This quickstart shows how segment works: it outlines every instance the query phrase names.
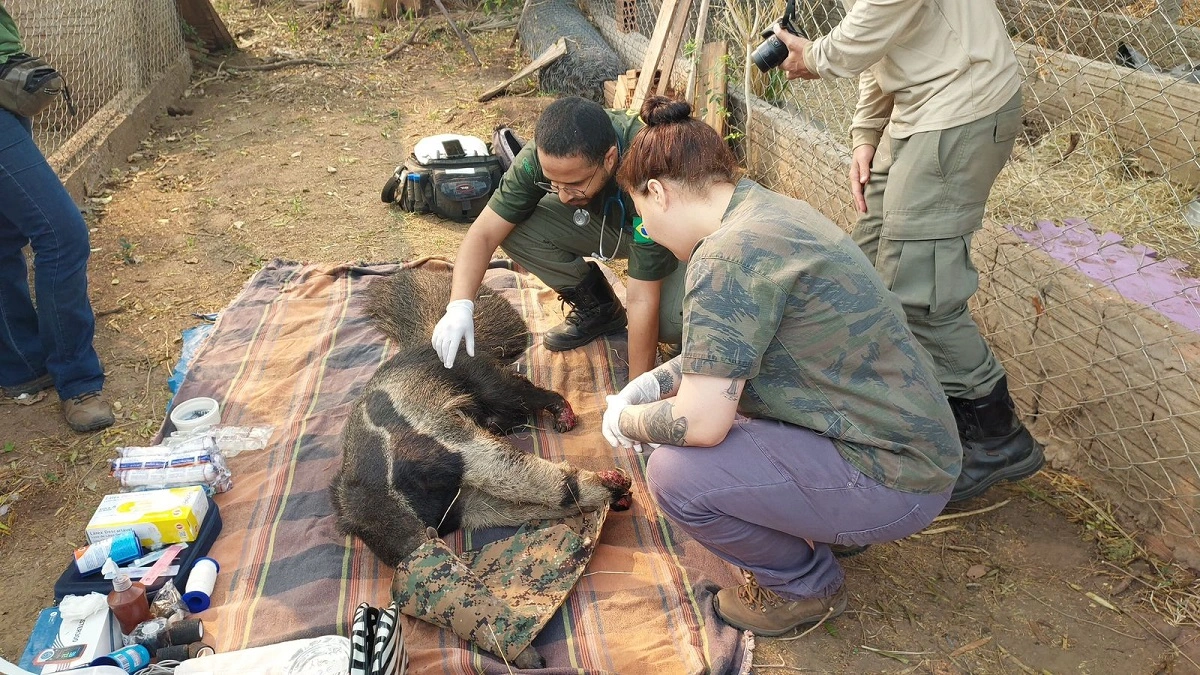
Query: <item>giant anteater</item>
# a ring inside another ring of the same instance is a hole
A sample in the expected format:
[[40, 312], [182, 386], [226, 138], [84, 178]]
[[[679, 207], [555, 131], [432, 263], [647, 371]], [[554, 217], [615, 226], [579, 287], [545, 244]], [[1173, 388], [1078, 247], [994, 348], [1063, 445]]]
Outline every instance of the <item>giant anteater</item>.
[[389, 566], [394, 566], [426, 541], [426, 527], [434, 527], [442, 536], [457, 529], [518, 525], [534, 519], [557, 518], [611, 504], [616, 510], [630, 506], [630, 479], [618, 469], [594, 472], [551, 462], [518, 450], [501, 436], [525, 424], [542, 410], [552, 413], [557, 431], [570, 431], [577, 422], [571, 406], [560, 394], [537, 387], [514, 371], [510, 363], [526, 349], [530, 331], [518, 312], [504, 298], [486, 293], [476, 300], [476, 357], [460, 353], [452, 369], [445, 368], [430, 345], [431, 333], [450, 297], [450, 272], [408, 267], [372, 285], [366, 309], [379, 328], [400, 345], [400, 351], [380, 367], [369, 381], [343, 429], [343, 463], [332, 484], [332, 497], [340, 530], [358, 537]]

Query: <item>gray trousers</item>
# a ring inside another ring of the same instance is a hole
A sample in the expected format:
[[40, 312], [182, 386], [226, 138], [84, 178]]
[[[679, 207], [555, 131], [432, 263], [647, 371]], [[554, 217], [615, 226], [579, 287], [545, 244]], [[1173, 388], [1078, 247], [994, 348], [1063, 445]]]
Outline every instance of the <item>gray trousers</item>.
[[650, 490], [660, 510], [676, 525], [721, 558], [755, 575], [759, 585], [789, 599], [831, 596], [841, 587], [845, 574], [827, 544], [864, 545], [897, 540], [922, 530], [941, 512], [950, 497], [951, 487], [940, 494], [911, 494], [888, 488], [861, 473], [841, 456], [830, 439], [808, 429], [776, 421], [738, 418], [723, 443], [710, 448], [660, 446], [651, 453], [647, 473]]
[[981, 227], [985, 204], [995, 179], [1007, 161], [1022, 123], [1022, 104], [1019, 92], [1000, 111], [971, 123], [944, 130], [918, 133], [900, 140], [886, 136], [876, 155], [864, 194], [868, 212], [860, 216], [852, 236], [903, 305], [910, 328], [934, 360], [939, 380], [948, 397], [978, 399], [990, 393], [1005, 372], [980, 334], [968, 308], [968, 301], [978, 288], [978, 273], [969, 256], [973, 233]]
[[[586, 225], [578, 226], [571, 220], [576, 208], [562, 203], [556, 195], [549, 194], [539, 202], [535, 211], [526, 221], [519, 223], [501, 243], [502, 250], [513, 260], [532, 273], [553, 290], [561, 290], [576, 287], [589, 270], [583, 256], [628, 259], [632, 234], [619, 235], [612, 221], [620, 216], [616, 208], [610, 214], [608, 227], [603, 229], [600, 216], [594, 215]], [[673, 273], [664, 279], [660, 293], [659, 322], [659, 342], [678, 344], [682, 337], [682, 303], [686, 266], [681, 262]]]

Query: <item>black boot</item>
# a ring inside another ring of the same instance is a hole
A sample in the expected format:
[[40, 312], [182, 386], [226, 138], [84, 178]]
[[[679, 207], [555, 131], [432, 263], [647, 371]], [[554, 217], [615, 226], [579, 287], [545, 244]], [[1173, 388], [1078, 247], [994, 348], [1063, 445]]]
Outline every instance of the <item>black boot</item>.
[[563, 351], [580, 347], [601, 336], [623, 330], [627, 323], [625, 310], [609, 285], [598, 265], [594, 262], [589, 262], [589, 271], [580, 283], [573, 288], [559, 290], [560, 299], [572, 306], [564, 322], [548, 331], [544, 336], [543, 344], [552, 351]]
[[1017, 417], [1014, 403], [1009, 395], [1006, 376], [1001, 378], [992, 392], [983, 398], [971, 400], [949, 397], [964, 449], [962, 471], [954, 488], [950, 502], [960, 501], [977, 497], [999, 481], [1015, 481], [1031, 476], [1041, 469], [1044, 463], [1043, 449]]

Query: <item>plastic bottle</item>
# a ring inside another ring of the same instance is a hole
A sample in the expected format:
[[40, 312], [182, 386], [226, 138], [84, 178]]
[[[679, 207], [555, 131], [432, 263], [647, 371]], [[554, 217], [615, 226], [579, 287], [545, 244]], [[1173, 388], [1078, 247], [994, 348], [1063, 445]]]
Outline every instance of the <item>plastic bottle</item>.
[[153, 620], [146, 594], [145, 587], [141, 582], [132, 582], [128, 574], [120, 573], [113, 579], [113, 589], [108, 596], [108, 605], [120, 624], [122, 634], [129, 635], [141, 622]]

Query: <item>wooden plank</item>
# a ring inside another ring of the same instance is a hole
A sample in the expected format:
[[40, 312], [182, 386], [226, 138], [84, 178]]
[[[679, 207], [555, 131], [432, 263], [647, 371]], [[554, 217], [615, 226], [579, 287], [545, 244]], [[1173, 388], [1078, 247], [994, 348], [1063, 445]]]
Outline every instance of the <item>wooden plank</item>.
[[725, 112], [727, 97], [727, 70], [726, 66], [727, 44], [724, 40], [704, 44], [702, 50], [698, 83], [693, 104], [694, 113], [713, 128], [723, 137], [727, 134], [727, 116]]
[[639, 110], [649, 91], [657, 70], [657, 64], [674, 17], [675, 9], [678, 4], [677, 0], [663, 0], [650, 41], [645, 53], [641, 70], [634, 93], [629, 105], [631, 109]]
[[176, 0], [176, 7], [182, 20], [189, 26], [194, 29], [197, 35], [204, 43], [210, 53], [229, 51], [236, 51], [237, 45], [219, 15], [208, 0]]
[[693, 102], [697, 76], [700, 64], [701, 48], [705, 43], [706, 31], [710, 7], [710, 0], [701, 0], [698, 12], [696, 31], [693, 43], [696, 47], [691, 60], [684, 99], [689, 102]]
[[603, 87], [605, 107], [615, 109], [615, 95], [617, 87], [617, 82], [614, 80], [608, 80], [603, 83]]
[[485, 102], [504, 92], [510, 85], [530, 75], [565, 55], [567, 50], [565, 38], [561, 38], [548, 48], [528, 65], [510, 78], [483, 93], [476, 101]]
[[673, 18], [664, 49], [660, 52], [658, 67], [660, 73], [656, 91], [656, 95], [665, 95], [667, 92], [686, 24], [690, 11], [692, 0], [680, 0], [674, 12]]
[[630, 71], [618, 74], [617, 79], [617, 91], [613, 92], [612, 103], [613, 110], [628, 110], [630, 97], [634, 93], [634, 89], [637, 84], [637, 71]]

